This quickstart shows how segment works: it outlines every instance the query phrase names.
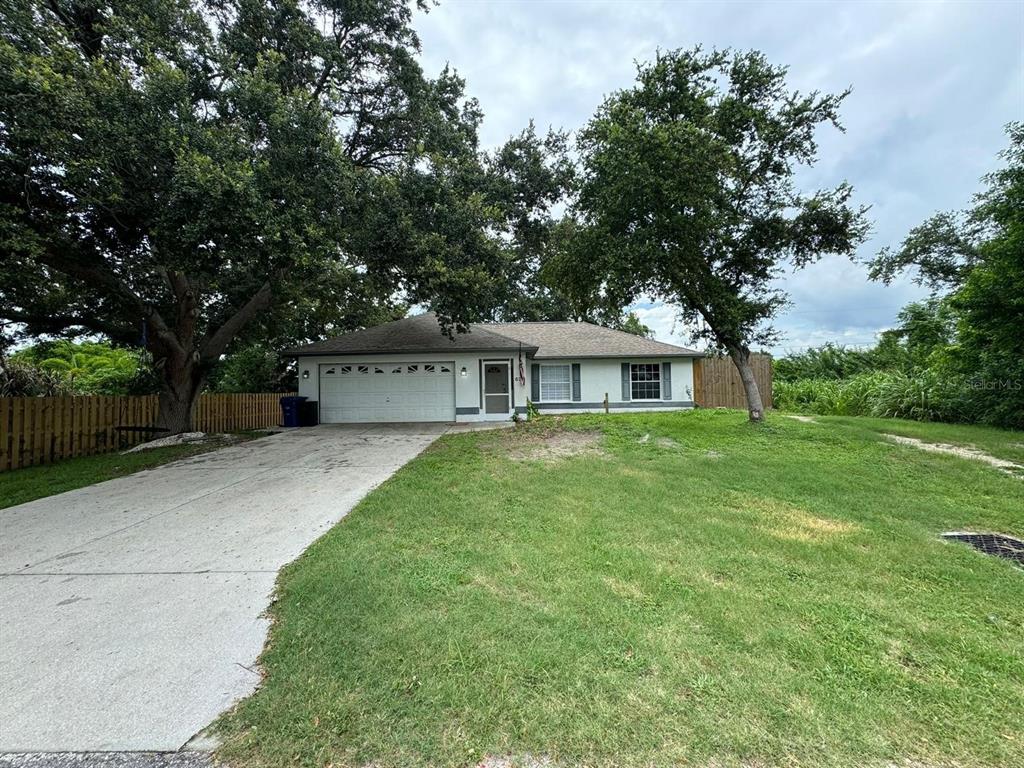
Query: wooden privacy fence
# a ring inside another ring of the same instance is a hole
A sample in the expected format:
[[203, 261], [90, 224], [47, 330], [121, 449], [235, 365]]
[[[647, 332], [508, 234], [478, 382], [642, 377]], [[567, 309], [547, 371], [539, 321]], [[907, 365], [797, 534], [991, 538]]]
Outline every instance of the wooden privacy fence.
[[[693, 373], [694, 381], [695, 401], [699, 406], [712, 408], [717, 407], [747, 409], [747, 404], [745, 392], [737, 370], [731, 359], [727, 357], [705, 357], [695, 359]], [[751, 363], [765, 409], [771, 408], [773, 400], [772, 389], [772, 359], [769, 354], [751, 354]]]
[[[121, 429], [154, 427], [158, 409], [156, 395], [143, 396], [89, 396], [0, 398], [0, 471], [48, 463], [74, 457], [122, 450], [159, 434]], [[202, 394], [197, 405], [193, 426], [197, 431], [219, 432], [270, 427], [280, 424], [279, 399], [284, 393], [261, 393], [257, 394]]]

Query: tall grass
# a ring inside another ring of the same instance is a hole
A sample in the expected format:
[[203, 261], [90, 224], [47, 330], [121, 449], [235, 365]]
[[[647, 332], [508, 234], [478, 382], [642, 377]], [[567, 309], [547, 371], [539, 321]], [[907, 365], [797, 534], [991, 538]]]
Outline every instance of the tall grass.
[[839, 380], [813, 378], [774, 382], [774, 402], [777, 409], [825, 415], [868, 416], [910, 419], [924, 421], [971, 422], [979, 419], [978, 407], [966, 380], [953, 376], [941, 376], [935, 372], [925, 371], [909, 375], [901, 372], [877, 371]]

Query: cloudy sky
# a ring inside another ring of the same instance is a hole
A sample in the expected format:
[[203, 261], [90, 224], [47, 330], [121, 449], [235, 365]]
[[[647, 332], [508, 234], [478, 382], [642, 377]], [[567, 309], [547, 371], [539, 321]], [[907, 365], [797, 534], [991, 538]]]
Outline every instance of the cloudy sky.
[[[790, 85], [801, 90], [837, 91], [851, 85], [854, 89], [843, 109], [844, 134], [831, 130], [821, 135], [821, 162], [800, 177], [807, 188], [832, 186], [846, 179], [856, 187], [858, 202], [871, 205], [875, 232], [860, 254], [865, 259], [886, 244], [897, 243], [910, 228], [938, 210], [962, 208], [979, 188], [978, 177], [997, 166], [996, 152], [1004, 146], [1003, 125], [1024, 118], [1024, 1], [919, 3], [907, 2], [696, 2], [525, 0], [445, 0], [417, 19], [426, 71], [436, 73], [449, 61], [467, 80], [467, 91], [479, 99], [486, 117], [481, 135], [486, 146], [496, 145], [534, 119], [540, 129], [551, 126], [573, 130], [583, 125], [604, 96], [633, 82], [636, 60], [651, 60], [658, 49], [701, 46], [761, 49], [774, 62], [790, 66]], [[853, 345], [870, 344], [881, 329], [891, 326], [900, 307], [925, 293], [908, 280], [887, 287], [867, 281], [865, 267], [842, 259], [829, 259], [783, 280], [793, 305], [775, 324], [785, 333], [776, 354], [832, 340]], [[663, 341], [685, 341], [685, 329], [674, 327], [671, 307], [644, 305], [638, 313]]]

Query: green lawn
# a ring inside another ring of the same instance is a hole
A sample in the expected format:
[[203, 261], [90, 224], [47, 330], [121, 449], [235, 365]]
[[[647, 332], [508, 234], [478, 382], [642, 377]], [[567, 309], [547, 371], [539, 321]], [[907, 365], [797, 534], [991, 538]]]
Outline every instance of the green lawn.
[[[687, 413], [540, 419], [515, 430], [447, 436], [382, 486], [281, 575], [261, 689], [220, 721], [221, 757], [238, 766], [435, 766], [475, 764], [488, 755], [547, 758], [566, 766], [914, 767], [1024, 766], [1024, 570], [937, 537], [947, 529], [983, 529], [1024, 535], [1024, 482], [977, 462], [891, 444], [856, 420], [812, 425], [778, 417], [754, 427], [738, 412], [700, 411]], [[953, 427], [946, 439], [971, 435], [968, 427]], [[570, 456], [576, 438], [586, 450]]]
[[974, 425], [948, 424], [897, 419], [854, 417], [813, 416], [813, 418], [823, 423], [841, 424], [848, 427], [915, 438], [931, 442], [971, 445], [998, 458], [1024, 464], [1024, 433], [992, 427]]
[[[223, 441], [210, 443], [172, 446], [127, 454], [113, 453], [77, 458], [50, 464], [9, 471], [0, 473], [0, 509], [71, 490], [158, 466], [182, 458], [210, 451], [225, 446]], [[238, 439], [248, 439], [251, 435], [241, 432]]]

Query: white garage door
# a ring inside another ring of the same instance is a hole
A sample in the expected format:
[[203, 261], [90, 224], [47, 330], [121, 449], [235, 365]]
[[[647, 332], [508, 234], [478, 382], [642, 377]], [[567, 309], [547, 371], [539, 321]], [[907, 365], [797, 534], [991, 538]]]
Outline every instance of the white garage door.
[[452, 362], [429, 361], [413, 363], [377, 363], [369, 362], [320, 365], [320, 419], [322, 423], [455, 421], [454, 366]]

